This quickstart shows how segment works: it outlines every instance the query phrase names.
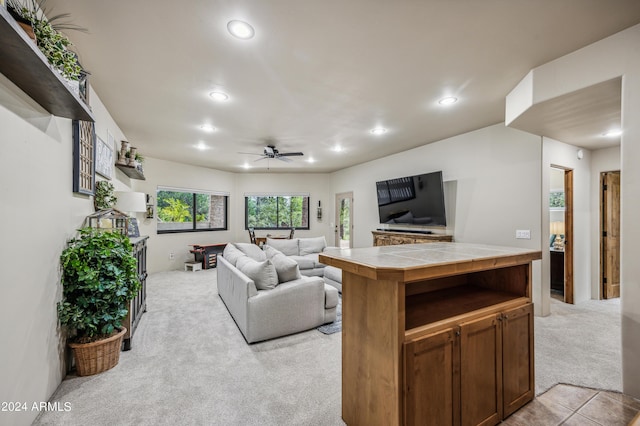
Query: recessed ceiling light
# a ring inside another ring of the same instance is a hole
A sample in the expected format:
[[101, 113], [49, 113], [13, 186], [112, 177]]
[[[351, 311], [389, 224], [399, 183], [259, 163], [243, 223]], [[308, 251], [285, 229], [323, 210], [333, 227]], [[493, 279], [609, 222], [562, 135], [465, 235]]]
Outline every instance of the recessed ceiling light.
[[371, 129], [369, 132], [375, 135], [381, 135], [387, 132], [387, 129], [383, 127], [378, 127]]
[[244, 39], [244, 40], [253, 38], [255, 34], [253, 27], [247, 23], [243, 21], [236, 20], [228, 21], [227, 28], [231, 35], [235, 37], [240, 39]]
[[228, 100], [230, 98], [229, 97], [226, 93], [219, 91], [213, 91], [209, 94], [211, 98], [217, 101], [223, 102]]
[[457, 102], [459, 100], [455, 97], [454, 97], [448, 96], [450, 97], [445, 97], [439, 100], [438, 103], [441, 105], [448, 106], [446, 105], [451, 105]]
[[315, 163], [316, 160], [312, 157], [309, 157], [307, 160], [308, 163]]
[[209, 147], [203, 142], [199, 142], [196, 146], [197, 149], [202, 150], [207, 150]]
[[618, 129], [612, 129], [602, 134], [602, 136], [607, 137], [616, 137], [621, 136], [622, 132], [622, 130]]
[[340, 145], [336, 145], [335, 147], [334, 145], [333, 151], [338, 152], [342, 152], [343, 150], [343, 149]]
[[204, 124], [200, 126], [203, 131], [208, 132], [213, 132], [218, 129], [215, 128], [215, 127], [209, 124]]
[[251, 165], [245, 162], [242, 166], [244, 169], [250, 169], [251, 167]]

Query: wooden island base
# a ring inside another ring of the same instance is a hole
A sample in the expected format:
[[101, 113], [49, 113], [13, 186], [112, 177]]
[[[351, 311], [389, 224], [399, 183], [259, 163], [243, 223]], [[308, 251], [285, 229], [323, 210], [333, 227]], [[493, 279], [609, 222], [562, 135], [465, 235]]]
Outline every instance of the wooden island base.
[[534, 394], [533, 309], [531, 301], [531, 261], [541, 258], [541, 251], [456, 243], [431, 243], [330, 251], [321, 254], [320, 262], [343, 269], [342, 394], [342, 416], [347, 425], [495, 425], [532, 399]]

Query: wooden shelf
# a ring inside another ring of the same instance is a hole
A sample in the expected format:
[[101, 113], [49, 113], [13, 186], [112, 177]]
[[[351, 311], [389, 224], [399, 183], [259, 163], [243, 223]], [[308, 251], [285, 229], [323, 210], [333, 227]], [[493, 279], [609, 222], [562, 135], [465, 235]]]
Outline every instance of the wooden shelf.
[[95, 122], [94, 118], [88, 106], [74, 93], [67, 86], [63, 78], [52, 67], [33, 41], [26, 34], [15, 21], [4, 7], [0, 7], [0, 72], [4, 75], [46, 110], [55, 116], [86, 121]]
[[483, 288], [470, 285], [439, 290], [407, 297], [406, 304], [406, 330], [408, 330], [465, 314], [488, 307], [520, 298], [520, 296], [511, 293]]
[[119, 169], [129, 177], [133, 179], [144, 180], [146, 180], [143, 173], [138, 170], [137, 168], [130, 166], [121, 165], [116, 163], [115, 166]]

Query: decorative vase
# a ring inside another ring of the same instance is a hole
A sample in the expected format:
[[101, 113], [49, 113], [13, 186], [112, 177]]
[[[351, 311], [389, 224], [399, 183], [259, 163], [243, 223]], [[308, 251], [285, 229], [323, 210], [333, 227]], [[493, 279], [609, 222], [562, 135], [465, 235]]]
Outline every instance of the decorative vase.
[[122, 142], [121, 140], [121, 147], [120, 152], [118, 156], [118, 162], [116, 162], [120, 165], [127, 165], [127, 157], [126, 159], [127, 146], [128, 142], [123, 140]]
[[134, 167], [135, 167], [135, 157], [137, 148], [133, 147], [131, 147], [129, 153], [128, 165]]
[[122, 341], [127, 329], [123, 326], [118, 333], [108, 338], [89, 343], [68, 343], [73, 351], [78, 376], [88, 376], [97, 374], [110, 369], [118, 364]]

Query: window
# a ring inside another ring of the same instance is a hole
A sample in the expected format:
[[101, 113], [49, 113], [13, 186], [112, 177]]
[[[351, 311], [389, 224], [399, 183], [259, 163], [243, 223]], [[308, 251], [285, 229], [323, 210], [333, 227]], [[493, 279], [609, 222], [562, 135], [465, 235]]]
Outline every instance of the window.
[[309, 229], [309, 195], [245, 195], [245, 228], [252, 227], [256, 229], [288, 229], [292, 228], [301, 229]]
[[223, 193], [158, 187], [157, 193], [157, 233], [164, 233], [189, 232], [220, 230], [227, 230], [227, 214], [228, 194]]

